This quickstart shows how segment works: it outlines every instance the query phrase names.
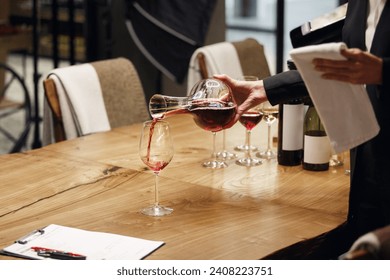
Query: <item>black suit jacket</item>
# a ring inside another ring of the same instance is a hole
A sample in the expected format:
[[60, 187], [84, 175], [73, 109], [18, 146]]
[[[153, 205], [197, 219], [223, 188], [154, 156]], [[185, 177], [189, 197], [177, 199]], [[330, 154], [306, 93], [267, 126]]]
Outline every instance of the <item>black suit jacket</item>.
[[[380, 133], [374, 138], [351, 151], [351, 187], [349, 205], [348, 223], [352, 226], [355, 233], [359, 235], [379, 227], [390, 224], [390, 3], [387, 1], [376, 29], [370, 51], [383, 59], [383, 85], [367, 85], [367, 91], [373, 106], [380, 128]], [[269, 102], [277, 104], [308, 93], [301, 78], [297, 71], [288, 71], [263, 80]], [[343, 41], [351, 48], [359, 48], [365, 50], [365, 34], [367, 14], [368, 0], [350, 0], [343, 30]]]

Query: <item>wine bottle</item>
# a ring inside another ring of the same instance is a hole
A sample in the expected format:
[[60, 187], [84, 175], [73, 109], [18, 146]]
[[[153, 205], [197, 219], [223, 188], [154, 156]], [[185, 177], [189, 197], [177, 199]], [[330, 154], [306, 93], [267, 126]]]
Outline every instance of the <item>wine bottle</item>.
[[313, 171], [324, 171], [329, 169], [329, 163], [331, 152], [330, 142], [320, 118], [315, 107], [314, 107], [313, 103], [310, 103], [305, 117], [304, 126], [304, 148], [303, 169]]
[[[291, 166], [301, 165], [303, 156], [303, 125], [305, 113], [304, 102], [300, 99], [293, 99], [286, 103], [279, 104], [279, 112], [278, 135], [278, 147], [277, 160], [280, 165]], [[290, 59], [288, 62], [288, 68], [291, 70], [296, 69], [294, 64]]]
[[299, 165], [302, 163], [303, 151], [303, 132], [304, 110], [304, 105], [301, 99], [295, 99], [288, 102], [289, 103], [279, 104], [279, 112], [278, 135], [278, 153], [277, 157], [279, 165], [292, 166]]

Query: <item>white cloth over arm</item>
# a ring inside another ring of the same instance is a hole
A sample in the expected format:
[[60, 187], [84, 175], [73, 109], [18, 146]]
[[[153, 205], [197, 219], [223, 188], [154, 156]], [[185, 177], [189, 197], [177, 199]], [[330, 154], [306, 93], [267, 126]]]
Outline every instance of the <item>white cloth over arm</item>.
[[295, 49], [290, 52], [292, 58], [305, 83], [314, 104], [323, 123], [332, 145], [335, 152], [339, 153], [357, 146], [376, 136], [380, 129], [375, 116], [372, 106], [365, 88], [363, 85], [354, 85], [349, 83], [323, 79], [320, 72], [315, 70], [312, 61], [315, 58], [321, 58], [337, 60], [341, 60], [346, 59], [340, 53], [341, 49], [348, 47], [343, 43], [327, 43], [313, 46], [308, 46]]

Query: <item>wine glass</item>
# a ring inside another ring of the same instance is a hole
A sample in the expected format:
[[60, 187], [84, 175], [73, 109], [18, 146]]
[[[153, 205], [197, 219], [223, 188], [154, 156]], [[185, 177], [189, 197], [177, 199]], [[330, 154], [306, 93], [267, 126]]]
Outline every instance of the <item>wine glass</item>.
[[197, 82], [191, 90], [190, 95], [191, 102], [189, 106], [187, 106], [186, 110], [193, 115], [195, 123], [201, 128], [212, 132], [213, 136], [213, 149], [211, 159], [203, 163], [203, 167], [216, 169], [217, 168], [224, 168], [228, 166], [226, 162], [217, 158], [216, 147], [216, 133], [224, 128], [234, 117], [236, 113], [236, 105], [230, 88], [223, 82], [217, 79], [208, 78]]
[[216, 150], [216, 132], [214, 131], [212, 131], [213, 139], [212, 154], [210, 159], [202, 163], [202, 165], [203, 167], [215, 169], [224, 168], [228, 167], [228, 164], [223, 157], [218, 157]]
[[[257, 147], [255, 146], [250, 145], [249, 147], [246, 143], [245, 141], [245, 143], [241, 145], [237, 145], [234, 149], [234, 150], [242, 152], [246, 152], [249, 148], [252, 151], [257, 151]], [[250, 81], [255, 81], [259, 80], [258, 77], [254, 76], [242, 76], [244, 77], [240, 77], [239, 80]], [[246, 133], [247, 135], [247, 132]]]
[[336, 167], [343, 166], [344, 162], [344, 153], [341, 153], [343, 152], [337, 154], [334, 150], [335, 149], [331, 148], [331, 156], [329, 162], [329, 166], [334, 167]]
[[[239, 119], [239, 121], [246, 129], [246, 140], [245, 144], [249, 147], [251, 146], [251, 132], [254, 127], [260, 122], [263, 116], [261, 110], [261, 105], [254, 107], [245, 112]], [[260, 159], [252, 158], [251, 155], [251, 149], [247, 149], [246, 151], [245, 149], [245, 154], [244, 158], [239, 158], [241, 159], [236, 160], [236, 164], [247, 167], [256, 166], [262, 164], [262, 162]]]
[[256, 153], [256, 156], [266, 159], [272, 159], [276, 158], [276, 154], [272, 149], [272, 140], [271, 127], [273, 123], [277, 120], [278, 116], [278, 105], [274, 106], [273, 106], [268, 102], [264, 102], [261, 107], [261, 111], [263, 115], [263, 117], [267, 124], [268, 129], [267, 136], [268, 137], [267, 142], [267, 149], [264, 151]]
[[141, 213], [150, 216], [163, 216], [171, 213], [174, 209], [160, 205], [159, 201], [158, 180], [160, 171], [168, 165], [172, 159], [174, 152], [173, 144], [170, 132], [169, 124], [166, 121], [156, 120], [143, 122], [143, 124], [139, 146], [139, 154], [141, 159], [147, 167], [155, 173], [155, 200], [154, 204], [145, 208], [141, 209]]

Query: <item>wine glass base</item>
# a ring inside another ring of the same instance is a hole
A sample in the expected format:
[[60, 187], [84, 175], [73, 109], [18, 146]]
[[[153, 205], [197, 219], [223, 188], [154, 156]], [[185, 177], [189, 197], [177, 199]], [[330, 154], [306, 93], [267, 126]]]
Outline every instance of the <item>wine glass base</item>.
[[238, 187], [256, 187], [260, 185], [263, 181], [258, 178], [254, 177], [247, 176], [240, 178], [236, 179], [231, 182], [230, 183], [231, 186]]
[[261, 181], [257, 178], [253, 177], [245, 177], [240, 180], [241, 184], [248, 186], [253, 185], [254, 185], [258, 186]]
[[228, 164], [225, 162], [224, 161], [212, 160], [213, 161], [208, 161], [203, 163], [202, 166], [208, 168], [217, 169], [224, 168], [228, 167]]
[[256, 156], [260, 158], [267, 159], [269, 160], [272, 159], [276, 158], [276, 153], [271, 150], [267, 150], [265, 151], [256, 153]]
[[237, 155], [234, 153], [232, 153], [228, 151], [222, 151], [217, 153], [217, 158], [220, 159], [228, 160], [230, 159], [237, 158]]
[[245, 145], [239, 145], [235, 147], [234, 150], [237, 151], [244, 152], [249, 150], [253, 151], [257, 151], [258, 149], [258, 148], [254, 146], [250, 146], [250, 149], [249, 146]]
[[335, 159], [331, 159], [329, 163], [329, 166], [334, 167], [343, 166], [343, 162], [339, 160]]
[[168, 215], [172, 213], [173, 211], [173, 209], [171, 208], [159, 205], [154, 205], [141, 209], [141, 213], [148, 216], [153, 216], [158, 217]]
[[236, 159], [236, 164], [242, 166], [250, 167], [253, 166], [257, 166], [262, 164], [262, 161], [258, 159], [250, 158], [242, 158], [237, 160]]

